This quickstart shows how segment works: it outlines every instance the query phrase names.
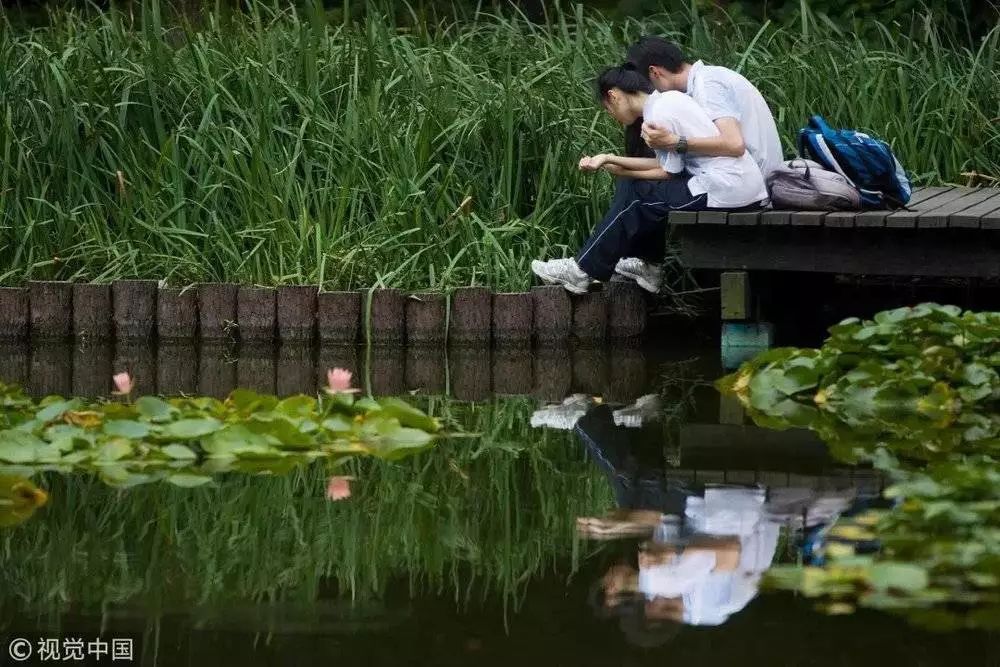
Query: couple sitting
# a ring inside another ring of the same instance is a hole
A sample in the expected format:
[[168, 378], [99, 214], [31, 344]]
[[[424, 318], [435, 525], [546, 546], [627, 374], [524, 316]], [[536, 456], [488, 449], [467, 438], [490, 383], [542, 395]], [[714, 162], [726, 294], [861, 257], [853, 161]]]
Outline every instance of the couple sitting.
[[561, 284], [571, 293], [584, 294], [595, 281], [606, 281], [616, 273], [636, 281], [644, 289], [655, 293], [660, 287], [666, 240], [665, 216], [673, 210], [697, 211], [709, 209], [750, 210], [760, 207], [768, 198], [764, 177], [782, 162], [782, 149], [773, 117], [760, 92], [741, 75], [726, 68], [686, 62], [678, 46], [660, 38], [647, 36], [629, 49], [626, 64], [605, 70], [597, 79], [597, 93], [606, 111], [626, 128], [627, 136], [641, 125], [641, 140], [627, 141], [626, 156], [603, 154], [580, 159], [579, 169], [591, 172], [604, 170], [618, 177], [614, 199], [608, 212], [574, 259], [533, 260], [532, 271], [547, 284]]

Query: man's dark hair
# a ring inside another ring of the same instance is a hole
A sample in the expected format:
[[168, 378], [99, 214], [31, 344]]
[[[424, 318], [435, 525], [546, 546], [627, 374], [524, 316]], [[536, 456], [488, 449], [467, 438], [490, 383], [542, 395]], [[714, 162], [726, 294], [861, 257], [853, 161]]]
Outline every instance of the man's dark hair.
[[649, 66], [655, 66], [662, 67], [672, 73], [678, 73], [686, 60], [682, 51], [678, 45], [659, 36], [646, 36], [641, 38], [627, 50], [627, 61], [633, 65], [643, 76], [648, 76]]

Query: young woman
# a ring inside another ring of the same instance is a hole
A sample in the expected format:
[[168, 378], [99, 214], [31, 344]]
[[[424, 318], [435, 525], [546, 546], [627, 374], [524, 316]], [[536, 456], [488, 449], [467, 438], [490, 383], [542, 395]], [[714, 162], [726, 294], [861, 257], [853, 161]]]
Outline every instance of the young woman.
[[756, 163], [746, 151], [738, 158], [687, 154], [686, 136], [702, 137], [718, 135], [718, 131], [708, 114], [690, 97], [678, 91], [655, 92], [649, 81], [629, 64], [607, 69], [597, 79], [597, 92], [606, 112], [628, 128], [642, 118], [679, 136], [675, 150], [656, 150], [655, 157], [625, 157], [609, 154], [583, 157], [578, 165], [582, 171], [606, 171], [618, 177], [614, 199], [608, 212], [575, 258], [532, 262], [532, 271], [548, 284], [561, 284], [572, 293], [585, 293], [595, 280], [607, 280], [616, 272], [634, 279], [648, 291], [658, 291], [665, 249], [666, 215], [672, 210], [743, 209], [756, 207], [768, 197], [763, 177]]

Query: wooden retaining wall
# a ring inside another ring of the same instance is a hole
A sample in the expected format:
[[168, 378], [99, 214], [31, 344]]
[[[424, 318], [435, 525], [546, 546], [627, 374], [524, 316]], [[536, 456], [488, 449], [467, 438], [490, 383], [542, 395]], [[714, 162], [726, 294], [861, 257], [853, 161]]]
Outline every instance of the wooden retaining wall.
[[559, 286], [536, 286], [529, 292], [495, 294], [482, 287], [459, 288], [450, 293], [407, 293], [393, 288], [340, 292], [322, 292], [313, 286], [287, 286], [267, 288], [218, 283], [182, 288], [160, 286], [153, 280], [124, 280], [105, 285], [33, 280], [25, 287], [0, 288], [0, 340], [58, 340], [72, 338], [84, 340], [239, 341], [265, 344], [274, 342], [319, 343], [326, 345], [353, 345], [361, 343], [391, 347], [448, 345], [454, 347], [552, 347], [571, 341], [592, 345], [638, 341], [647, 328], [647, 299], [642, 290], [632, 283], [609, 282], [604, 289], [575, 297]]

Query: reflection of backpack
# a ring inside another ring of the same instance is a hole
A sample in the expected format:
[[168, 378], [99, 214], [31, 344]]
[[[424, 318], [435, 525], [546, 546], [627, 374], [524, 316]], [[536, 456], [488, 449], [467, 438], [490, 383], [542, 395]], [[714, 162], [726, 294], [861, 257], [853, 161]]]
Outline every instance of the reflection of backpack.
[[904, 208], [910, 197], [911, 187], [908, 177], [886, 142], [854, 130], [833, 130], [820, 115], [809, 117], [808, 125], [799, 131], [798, 146], [800, 156], [811, 158], [823, 166], [843, 176], [858, 190], [863, 206], [871, 208]]
[[835, 172], [826, 169], [819, 163], [805, 159], [793, 159], [773, 170], [767, 180], [772, 206], [777, 209], [812, 210], [857, 210], [861, 208], [861, 198], [858, 191], [846, 178]]

